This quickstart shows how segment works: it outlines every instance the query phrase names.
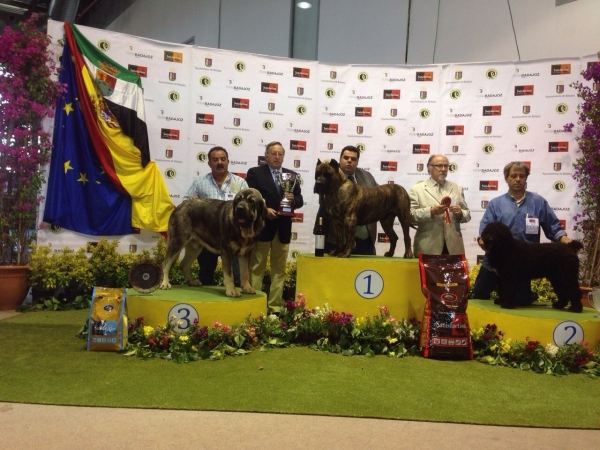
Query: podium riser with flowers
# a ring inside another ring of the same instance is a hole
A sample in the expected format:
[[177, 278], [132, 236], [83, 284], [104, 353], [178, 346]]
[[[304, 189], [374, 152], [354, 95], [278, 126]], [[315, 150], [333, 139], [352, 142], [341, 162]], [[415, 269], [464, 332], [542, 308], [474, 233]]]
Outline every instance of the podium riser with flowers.
[[[332, 310], [349, 313], [356, 317], [375, 316], [379, 313], [378, 306], [385, 306], [396, 319], [413, 319], [422, 320], [425, 299], [420, 286], [419, 263], [417, 259], [390, 258], [367, 256], [353, 256], [349, 258], [315, 257], [311, 254], [299, 254], [297, 261], [297, 278], [296, 291], [306, 295], [306, 308], [315, 308], [327, 303]], [[534, 306], [509, 310], [501, 308], [490, 300], [469, 300], [467, 312], [471, 329], [477, 329], [489, 324], [496, 324], [504, 333], [505, 338], [521, 341], [530, 340], [538, 341], [545, 345], [549, 343], [561, 346], [567, 341], [571, 343], [586, 341], [592, 349], [600, 340], [600, 321], [595, 310], [586, 307], [583, 313], [572, 313], [565, 310], [555, 310], [549, 306]]]
[[225, 288], [221, 286], [200, 287], [180, 286], [174, 286], [169, 290], [157, 290], [149, 294], [142, 294], [133, 289], [128, 289], [126, 300], [127, 315], [131, 321], [144, 316], [144, 324], [151, 327], [164, 326], [170, 321], [181, 322], [177, 328], [180, 331], [185, 331], [196, 319], [200, 326], [212, 326], [217, 322], [229, 325], [238, 324], [244, 322], [250, 314], [254, 317], [258, 317], [262, 313], [266, 313], [266, 294], [260, 291], [255, 294], [243, 294], [238, 298], [230, 298], [225, 295]]

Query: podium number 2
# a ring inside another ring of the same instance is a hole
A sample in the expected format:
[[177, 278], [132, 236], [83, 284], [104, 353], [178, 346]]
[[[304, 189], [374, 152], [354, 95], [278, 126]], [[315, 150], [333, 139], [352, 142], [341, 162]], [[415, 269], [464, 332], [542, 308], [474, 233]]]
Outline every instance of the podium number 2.
[[183, 303], [179, 303], [172, 307], [169, 311], [167, 321], [174, 324], [174, 331], [179, 332], [183, 332], [189, 329], [192, 324], [199, 318], [198, 314], [195, 308], [188, 304]]
[[382, 276], [377, 272], [373, 270], [364, 270], [358, 274], [355, 280], [355, 290], [361, 297], [369, 299], [375, 298], [381, 294], [384, 285]]
[[568, 320], [560, 323], [556, 326], [553, 333], [553, 337], [555, 344], [559, 347], [576, 343], [582, 342], [584, 337], [584, 333], [582, 328], [577, 322]]

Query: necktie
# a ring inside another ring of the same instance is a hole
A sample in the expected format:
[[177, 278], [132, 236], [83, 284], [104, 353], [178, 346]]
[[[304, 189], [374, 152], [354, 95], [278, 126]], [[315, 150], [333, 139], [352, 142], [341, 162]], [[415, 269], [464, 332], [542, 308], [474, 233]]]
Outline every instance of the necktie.
[[277, 170], [273, 170], [272, 173], [274, 178], [275, 184], [280, 195], [283, 195], [283, 191], [282, 187], [280, 183], [279, 176], [278, 177], [279, 171]]
[[350, 175], [349, 174], [348, 179], [351, 181], [356, 184], [357, 183], [354, 175]]

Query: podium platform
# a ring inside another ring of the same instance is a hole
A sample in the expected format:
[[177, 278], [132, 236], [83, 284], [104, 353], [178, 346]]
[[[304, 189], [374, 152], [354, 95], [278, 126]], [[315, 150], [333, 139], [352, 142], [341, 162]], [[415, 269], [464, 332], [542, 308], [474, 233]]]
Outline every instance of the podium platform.
[[225, 325], [232, 325], [244, 322], [251, 313], [254, 318], [267, 311], [267, 299], [266, 294], [260, 291], [255, 294], [243, 294], [238, 298], [227, 297], [223, 286], [192, 287], [188, 286], [174, 286], [169, 290], [163, 290], [159, 289], [149, 294], [140, 293], [134, 289], [128, 289], [126, 301], [127, 309], [127, 315], [132, 321], [140, 317], [145, 317], [145, 324], [153, 327], [166, 325], [171, 319], [180, 323], [175, 329], [180, 332], [187, 330], [196, 318], [201, 326], [212, 326], [218, 321]]
[[582, 313], [574, 313], [567, 310], [557, 310], [549, 306], [539, 306], [519, 307], [515, 309], [503, 309], [496, 305], [490, 300], [478, 300], [470, 299], [467, 312], [471, 329], [483, 327], [488, 324], [496, 324], [499, 330], [503, 331], [505, 338], [522, 341], [531, 340], [537, 340], [543, 345], [550, 343], [560, 346], [570, 343], [579, 343], [585, 340], [588, 344], [588, 348], [593, 349], [600, 341], [600, 319], [596, 310], [591, 308], [584, 308]]
[[318, 257], [308, 253], [297, 256], [297, 273], [296, 292], [305, 294], [307, 308], [313, 308], [328, 303], [331, 308], [339, 312], [346, 312], [358, 317], [363, 317], [368, 314], [372, 316], [379, 314], [378, 306], [387, 306], [393, 316], [398, 319], [422, 318], [425, 302], [425, 298], [421, 291], [418, 259], [390, 258], [374, 256], [360, 256], [354, 255], [348, 258], [340, 258], [328, 256]]

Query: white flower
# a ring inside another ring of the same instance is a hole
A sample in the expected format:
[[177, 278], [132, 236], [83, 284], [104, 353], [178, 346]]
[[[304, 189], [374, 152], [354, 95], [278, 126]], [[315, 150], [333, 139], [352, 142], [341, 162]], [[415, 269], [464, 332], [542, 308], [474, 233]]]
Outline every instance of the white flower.
[[545, 346], [545, 351], [553, 357], [555, 357], [559, 349], [558, 347], [550, 343]]

